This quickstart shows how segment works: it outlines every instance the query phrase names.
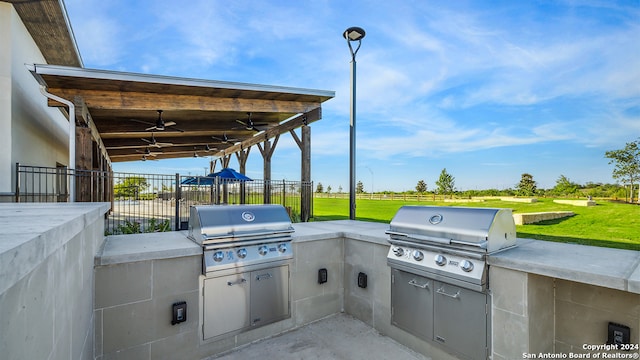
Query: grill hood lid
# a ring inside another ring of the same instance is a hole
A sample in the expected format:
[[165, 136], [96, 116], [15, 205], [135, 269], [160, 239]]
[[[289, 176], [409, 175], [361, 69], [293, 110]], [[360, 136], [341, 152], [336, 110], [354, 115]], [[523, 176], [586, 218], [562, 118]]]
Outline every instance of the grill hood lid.
[[434, 206], [402, 206], [390, 222], [390, 227], [387, 233], [393, 239], [423, 243], [466, 248], [476, 251], [492, 252], [516, 245], [516, 231], [511, 209]]
[[266, 237], [290, 233], [294, 231], [288, 214], [282, 205], [267, 204], [263, 205], [220, 205], [190, 206], [189, 237], [201, 244], [210, 241], [231, 241], [262, 236]]

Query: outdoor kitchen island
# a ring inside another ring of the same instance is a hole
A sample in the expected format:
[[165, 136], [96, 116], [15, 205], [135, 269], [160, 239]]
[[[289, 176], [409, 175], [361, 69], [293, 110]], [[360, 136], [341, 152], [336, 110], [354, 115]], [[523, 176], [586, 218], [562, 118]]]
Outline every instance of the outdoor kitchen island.
[[[360, 320], [380, 333], [432, 359], [453, 359], [435, 343], [424, 341], [391, 324], [391, 271], [387, 263], [389, 224], [345, 220], [293, 224], [294, 230], [292, 244], [295, 257], [290, 269], [290, 318], [252, 330], [213, 341], [204, 341], [202, 335], [202, 248], [186, 237], [186, 232], [109, 236], [96, 259], [95, 358], [169, 358], [200, 359], [222, 354], [244, 345], [296, 329], [320, 319], [343, 312]], [[531, 354], [575, 354], [601, 352], [588, 348], [607, 343], [609, 322], [630, 328], [630, 344], [640, 343], [640, 252], [522, 239], [518, 239], [516, 247], [488, 257], [492, 359], [516, 359]], [[172, 326], [172, 304], [184, 301], [187, 305], [186, 321]], [[319, 269], [327, 269], [326, 283], [319, 283]]]

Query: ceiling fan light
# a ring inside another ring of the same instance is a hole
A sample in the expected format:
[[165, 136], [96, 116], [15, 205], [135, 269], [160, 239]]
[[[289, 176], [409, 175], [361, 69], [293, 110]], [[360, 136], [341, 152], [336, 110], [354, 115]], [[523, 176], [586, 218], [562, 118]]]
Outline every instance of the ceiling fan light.
[[160, 131], [166, 130], [165, 129], [165, 124], [162, 118], [162, 110], [157, 110], [158, 114], [158, 117], [155, 128]]

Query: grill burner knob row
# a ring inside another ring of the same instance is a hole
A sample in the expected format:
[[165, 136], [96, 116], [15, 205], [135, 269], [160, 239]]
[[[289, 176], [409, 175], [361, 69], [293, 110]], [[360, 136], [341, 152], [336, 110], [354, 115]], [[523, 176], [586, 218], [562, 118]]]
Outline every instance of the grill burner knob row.
[[437, 255], [436, 255], [434, 260], [437, 265], [442, 266], [446, 265], [447, 261], [445, 257], [443, 255], [439, 254]]
[[460, 265], [461, 269], [466, 272], [468, 272], [472, 271], [474, 267], [473, 263], [467, 260], [463, 260]]
[[213, 255], [213, 259], [215, 262], [219, 262], [223, 260], [224, 258], [224, 253], [221, 251], [216, 251]]
[[247, 250], [243, 248], [238, 250], [237, 251], [237, 256], [242, 259], [246, 257], [247, 255]]
[[400, 247], [395, 247], [393, 250], [394, 254], [398, 257], [400, 257], [404, 255], [404, 249], [403, 249]]
[[414, 250], [413, 253], [413, 257], [416, 261], [420, 261], [424, 259], [424, 255], [421, 251], [417, 250]]
[[258, 250], [258, 253], [262, 256], [266, 255], [268, 252], [268, 247], [263, 245], [264, 246], [260, 246]]

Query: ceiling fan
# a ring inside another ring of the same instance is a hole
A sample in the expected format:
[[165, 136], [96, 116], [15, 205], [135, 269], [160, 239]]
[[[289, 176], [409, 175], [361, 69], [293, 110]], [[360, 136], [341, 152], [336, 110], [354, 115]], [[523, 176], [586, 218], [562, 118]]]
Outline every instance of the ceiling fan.
[[268, 123], [255, 123], [251, 118], [251, 112], [247, 112], [248, 117], [247, 120], [243, 121], [244, 120], [236, 119], [235, 121], [242, 125], [245, 130], [251, 130], [259, 132], [260, 131], [266, 130], [268, 127]]
[[157, 110], [158, 114], [158, 117], [155, 123], [140, 120], [132, 119], [134, 121], [151, 126], [145, 129], [145, 131], [164, 131], [169, 127], [173, 127], [172, 130], [181, 132], [185, 131], [174, 127], [176, 123], [172, 121], [165, 122], [162, 117], [163, 110]]
[[219, 141], [224, 144], [228, 144], [227, 143], [239, 141], [239, 139], [229, 138], [225, 132], [221, 138], [213, 136], [211, 137], [214, 139]]
[[148, 144], [147, 146], [151, 146], [159, 148], [164, 147], [173, 146], [173, 143], [168, 143], [160, 142], [156, 141], [155, 137], [153, 132], [150, 140], [145, 138], [142, 138], [140, 139]]
[[160, 151], [151, 151], [149, 147], [146, 147], [144, 151], [138, 150], [135, 152], [142, 153], [144, 157], [152, 156], [156, 157], [155, 156], [163, 153]]
[[145, 161], [149, 160], [154, 161], [158, 161], [158, 160], [154, 158], [150, 158], [146, 155], [142, 155], [141, 161]]

